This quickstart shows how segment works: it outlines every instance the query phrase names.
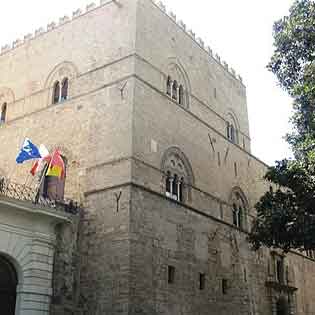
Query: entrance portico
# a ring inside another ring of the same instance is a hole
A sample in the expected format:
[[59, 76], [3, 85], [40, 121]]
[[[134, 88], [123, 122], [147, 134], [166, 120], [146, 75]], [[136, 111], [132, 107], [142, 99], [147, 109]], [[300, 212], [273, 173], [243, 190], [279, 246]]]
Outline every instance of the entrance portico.
[[1, 314], [6, 315], [45, 315], [49, 314], [50, 305], [52, 294], [53, 261], [56, 236], [56, 230], [55, 228], [57, 224], [70, 222], [71, 214], [57, 210], [46, 206], [36, 205], [31, 202], [17, 200], [0, 195], [0, 304]]

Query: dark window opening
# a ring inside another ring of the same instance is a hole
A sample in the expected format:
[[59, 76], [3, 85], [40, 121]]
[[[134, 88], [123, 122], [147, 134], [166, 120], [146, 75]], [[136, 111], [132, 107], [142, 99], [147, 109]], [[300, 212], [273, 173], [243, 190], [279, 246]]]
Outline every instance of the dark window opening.
[[228, 290], [228, 280], [226, 279], [222, 279], [222, 294], [226, 295]]
[[226, 134], [228, 139], [230, 140], [230, 126], [229, 122], [227, 122], [226, 129]]
[[238, 213], [238, 227], [241, 228], [242, 228], [242, 224], [243, 218], [242, 219], [243, 210], [240, 206], [239, 208]]
[[234, 162], [234, 169], [235, 177], [239, 176], [238, 175], [237, 164], [238, 163]]
[[7, 103], [4, 103], [1, 108], [0, 124], [2, 124], [6, 122], [6, 117], [7, 107]]
[[285, 298], [281, 298], [277, 301], [276, 308], [276, 314], [279, 315], [288, 315], [289, 313], [289, 307], [288, 303]]
[[171, 183], [172, 185], [171, 180], [171, 174], [168, 170], [166, 178], [166, 193], [172, 194], [171, 193]]
[[184, 90], [182, 85], [180, 85], [179, 88], [179, 103], [180, 105], [184, 105]]
[[62, 83], [61, 96], [61, 101], [63, 101], [67, 100], [68, 96], [68, 88], [69, 82], [68, 78], [65, 78]]
[[247, 271], [245, 267], [244, 270], [244, 282], [247, 282]]
[[175, 199], [177, 200], [178, 198], [178, 177], [176, 173], [173, 178], [173, 194]]
[[172, 98], [175, 100], [179, 99], [178, 98], [178, 90], [177, 92], [178, 88], [178, 84], [176, 80], [173, 82], [172, 91]]
[[166, 180], [166, 193], [167, 197], [169, 197], [177, 201], [183, 201], [184, 195], [184, 179], [183, 177], [179, 178], [180, 177], [176, 174], [172, 175], [170, 171], [167, 171]]
[[276, 260], [276, 274], [277, 280], [279, 283], [283, 283], [284, 281], [284, 272], [283, 259], [280, 258]]
[[218, 157], [218, 165], [220, 168], [221, 164], [221, 159], [220, 152], [217, 153]]
[[168, 266], [168, 282], [169, 284], [173, 284], [175, 281], [175, 267], [173, 266]]
[[171, 78], [172, 77], [168, 76], [167, 81], [167, 93], [166, 91], [167, 95], [171, 96], [172, 82]]
[[55, 82], [53, 90], [53, 104], [55, 104], [59, 103], [60, 99], [60, 84], [58, 80], [57, 82]]
[[183, 192], [184, 178], [181, 178], [179, 184], [178, 199], [179, 201], [183, 201]]
[[238, 226], [238, 212], [236, 204], [233, 204], [233, 224], [236, 226]]
[[204, 290], [205, 289], [206, 279], [206, 278], [204, 273], [200, 273], [199, 276], [199, 288], [200, 290]]
[[231, 123], [230, 128], [230, 139], [232, 143], [235, 143], [235, 129], [233, 125]]

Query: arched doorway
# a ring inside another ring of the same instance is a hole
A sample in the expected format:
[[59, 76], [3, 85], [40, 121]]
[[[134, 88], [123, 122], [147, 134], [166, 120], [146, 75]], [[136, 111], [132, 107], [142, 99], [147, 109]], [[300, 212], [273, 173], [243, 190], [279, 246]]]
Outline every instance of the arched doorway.
[[288, 304], [285, 298], [280, 298], [277, 302], [277, 313], [275, 314], [280, 315], [289, 315], [288, 308]]
[[0, 305], [1, 315], [15, 315], [16, 293], [16, 289], [18, 281], [16, 271], [13, 265], [4, 257], [0, 255]]

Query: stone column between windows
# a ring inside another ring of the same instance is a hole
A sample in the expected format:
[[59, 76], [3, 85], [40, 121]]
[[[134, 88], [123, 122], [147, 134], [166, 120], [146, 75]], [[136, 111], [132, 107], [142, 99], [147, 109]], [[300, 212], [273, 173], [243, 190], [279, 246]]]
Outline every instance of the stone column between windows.
[[172, 198], [173, 195], [173, 178], [170, 178], [169, 183], [170, 181], [170, 194]]
[[178, 179], [177, 184], [177, 200], [180, 201], [180, 189], [181, 181], [182, 180]]

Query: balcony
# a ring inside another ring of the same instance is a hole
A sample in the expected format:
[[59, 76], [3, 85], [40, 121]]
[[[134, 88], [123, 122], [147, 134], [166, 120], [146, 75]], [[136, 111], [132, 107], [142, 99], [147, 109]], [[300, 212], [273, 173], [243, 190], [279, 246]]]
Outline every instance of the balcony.
[[6, 178], [2, 177], [0, 180], [0, 198], [2, 197], [17, 201], [18, 202], [31, 203], [33, 208], [37, 207], [43, 209], [75, 215], [79, 213], [80, 208], [78, 204], [72, 200], [52, 200], [46, 197], [41, 196], [36, 188], [27, 186], [22, 184], [15, 183]]

